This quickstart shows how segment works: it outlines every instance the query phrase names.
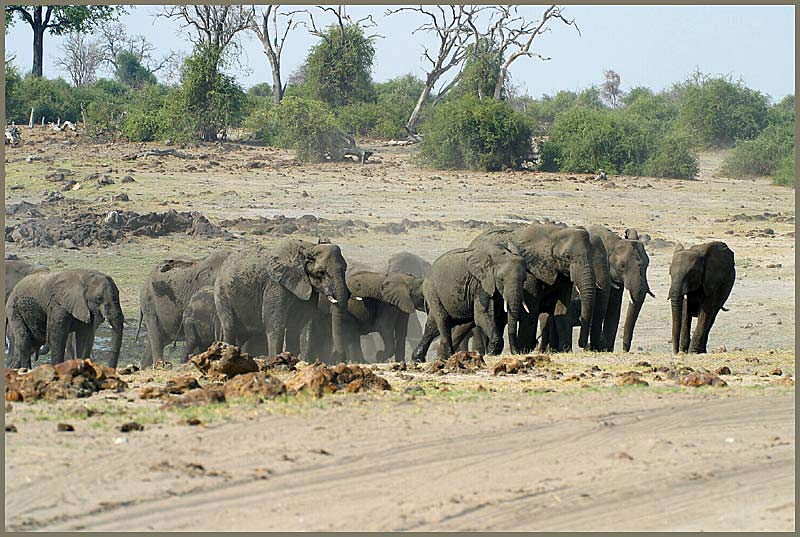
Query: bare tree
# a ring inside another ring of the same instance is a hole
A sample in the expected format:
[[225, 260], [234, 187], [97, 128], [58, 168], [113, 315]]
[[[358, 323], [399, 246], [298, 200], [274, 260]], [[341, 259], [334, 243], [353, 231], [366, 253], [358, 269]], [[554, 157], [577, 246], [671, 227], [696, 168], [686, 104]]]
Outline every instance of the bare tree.
[[[441, 77], [455, 67], [460, 65], [466, 56], [468, 43], [473, 27], [469, 23], [482, 8], [459, 5], [446, 5], [426, 6], [421, 5], [414, 7], [403, 7], [393, 10], [387, 10], [387, 16], [406, 11], [419, 13], [431, 19], [413, 30], [412, 35], [418, 32], [432, 32], [438, 37], [438, 49], [432, 55], [428, 48], [424, 48], [422, 56], [431, 66], [426, 70], [425, 84], [414, 109], [406, 124], [406, 130], [413, 136], [415, 127], [422, 107]], [[457, 83], [459, 76], [457, 75], [438, 92], [439, 98], [443, 96]]]
[[173, 5], [164, 7], [159, 16], [171, 19], [182, 20], [182, 28], [194, 30], [193, 44], [202, 43], [215, 46], [221, 53], [230, 46], [237, 46], [236, 37], [241, 32], [250, 29], [254, 11], [251, 7], [240, 5]]
[[[295, 13], [278, 13], [279, 5], [267, 5], [260, 13], [256, 12], [256, 6], [252, 8], [254, 12], [251, 21], [251, 29], [258, 37], [262, 44], [264, 52], [269, 60], [273, 81], [272, 85], [274, 102], [278, 105], [284, 96], [285, 86], [282, 81], [281, 70], [281, 57], [289, 32], [299, 24], [293, 20]], [[279, 25], [279, 16], [282, 22]]]
[[160, 71], [168, 69], [177, 56], [174, 51], [170, 51], [166, 56], [156, 59], [153, 54], [156, 50], [155, 46], [142, 35], [129, 35], [124, 24], [110, 24], [100, 27], [99, 45], [102, 51], [104, 61], [116, 71], [117, 67], [117, 60], [119, 53], [124, 51], [133, 54], [146, 69], [154, 74]]
[[[491, 24], [485, 35], [496, 43], [505, 58], [494, 91], [494, 99], [500, 99], [510, 65], [520, 57], [536, 57], [545, 61], [551, 59], [531, 50], [531, 46], [537, 37], [551, 30], [549, 24], [553, 21], [560, 21], [566, 25], [574, 27], [580, 36], [580, 31], [574, 20], [565, 18], [562, 12], [562, 8], [556, 5], [550, 5], [539, 20], [529, 21], [523, 16], [519, 15], [518, 6], [494, 6], [493, 20], [496, 16], [495, 22]], [[477, 33], [477, 29], [473, 27], [473, 32]]]
[[[336, 23], [339, 27], [342, 38], [344, 39], [345, 27], [349, 25], [355, 26], [363, 31], [371, 27], [377, 26], [371, 14], [354, 21], [346, 12], [346, 6], [340, 5], [335, 7], [325, 6], [316, 6], [317, 9], [332, 14], [336, 19]], [[292, 15], [300, 13], [305, 13], [308, 17], [308, 21], [299, 21], [298, 24], [303, 24], [311, 34], [322, 39], [328, 39], [328, 37], [322, 28], [317, 26], [312, 12], [308, 8], [287, 13], [287, 15]], [[379, 34], [365, 35], [366, 39], [372, 40], [384, 37]]]
[[96, 73], [103, 63], [103, 55], [97, 43], [86, 39], [83, 32], [70, 32], [64, 42], [63, 49], [63, 55], [57, 60], [56, 64], [64, 69], [69, 75], [73, 83], [77, 87], [87, 86], [95, 82], [97, 78]]
[[622, 95], [620, 88], [620, 75], [612, 70], [604, 70], [604, 74], [605, 80], [601, 89], [601, 94], [604, 100], [613, 108], [615, 108], [619, 105]]

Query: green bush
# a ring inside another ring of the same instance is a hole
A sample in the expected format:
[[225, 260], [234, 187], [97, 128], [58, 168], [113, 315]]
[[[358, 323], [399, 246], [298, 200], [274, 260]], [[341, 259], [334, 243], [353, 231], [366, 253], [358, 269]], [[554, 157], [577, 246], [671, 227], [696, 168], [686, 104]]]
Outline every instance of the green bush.
[[699, 164], [697, 156], [692, 151], [689, 137], [681, 131], [673, 130], [660, 139], [645, 162], [642, 170], [644, 175], [654, 177], [678, 178], [683, 179], [693, 179], [699, 174]]
[[155, 75], [141, 64], [140, 60], [136, 55], [129, 51], [122, 51], [117, 54], [116, 60], [117, 66], [115, 72], [115, 76], [118, 82], [127, 86], [134, 88], [141, 88], [147, 85], [157, 84], [157, 80]]
[[5, 66], [5, 114], [7, 122], [24, 123], [26, 118], [24, 116], [25, 112], [21, 100], [20, 90], [22, 83], [22, 78], [18, 70], [11, 59], [6, 59]]
[[54, 122], [59, 118], [63, 121], [77, 122], [80, 118], [80, 103], [76, 98], [75, 90], [63, 79], [47, 79], [39, 77], [26, 76], [22, 81], [19, 87], [19, 107], [12, 118], [19, 123], [27, 123], [29, 118], [31, 106], [35, 109], [34, 116], [34, 121], [39, 124], [43, 116], [47, 122]]
[[286, 147], [283, 125], [279, 117], [274, 105], [270, 104], [253, 110], [244, 121], [243, 125], [252, 131], [252, 137], [270, 146], [281, 147]]
[[767, 127], [755, 139], [737, 142], [734, 151], [724, 160], [721, 172], [732, 177], [757, 176], [767, 176], [773, 174], [787, 155], [794, 155], [795, 141], [795, 131], [793, 123], [774, 124]]
[[530, 153], [531, 139], [531, 128], [521, 115], [513, 110], [506, 102], [489, 99], [480, 100], [472, 96], [466, 96], [461, 99], [444, 103], [435, 109], [433, 116], [426, 126], [420, 151], [422, 161], [437, 168], [448, 169], [469, 169], [493, 171], [516, 165], [519, 159]]
[[759, 92], [746, 87], [740, 82], [733, 83], [729, 79], [721, 77], [717, 78], [705, 77], [701, 75], [675, 86], [673, 91], [678, 100], [680, 111], [678, 120], [692, 135], [694, 143], [702, 147], [717, 146], [731, 147], [737, 140], [748, 140], [756, 137], [767, 124], [768, 118], [768, 98]]
[[323, 102], [295, 97], [284, 97], [280, 104], [268, 112], [267, 118], [274, 118], [274, 122], [266, 132], [271, 136], [279, 134], [280, 145], [296, 150], [297, 159], [302, 162], [321, 162], [336, 149], [334, 143], [339, 133], [334, 115]]
[[185, 121], [181, 121], [180, 112], [176, 106], [169, 104], [178, 101], [180, 89], [169, 89], [157, 85], [153, 85], [145, 88], [138, 93], [138, 98], [130, 103], [128, 109], [121, 126], [122, 134], [131, 141], [150, 141], [167, 139], [180, 140], [189, 139], [189, 126]]
[[791, 153], [786, 155], [779, 164], [773, 176], [773, 183], [780, 186], [790, 186], [795, 189], [797, 180], [796, 175], [795, 154]]

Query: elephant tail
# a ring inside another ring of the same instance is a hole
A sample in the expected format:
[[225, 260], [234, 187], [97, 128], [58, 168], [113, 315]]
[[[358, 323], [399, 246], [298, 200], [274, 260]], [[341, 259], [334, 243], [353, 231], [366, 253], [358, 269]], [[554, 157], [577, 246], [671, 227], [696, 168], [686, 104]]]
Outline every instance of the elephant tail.
[[142, 324], [143, 318], [143, 312], [140, 308], [140, 314], [139, 321], [136, 332], [134, 342], [135, 344], [138, 340], [138, 338]]
[[722, 306], [720, 307], [723, 312], [727, 312], [731, 311], [729, 309], [724, 307], [725, 306]]

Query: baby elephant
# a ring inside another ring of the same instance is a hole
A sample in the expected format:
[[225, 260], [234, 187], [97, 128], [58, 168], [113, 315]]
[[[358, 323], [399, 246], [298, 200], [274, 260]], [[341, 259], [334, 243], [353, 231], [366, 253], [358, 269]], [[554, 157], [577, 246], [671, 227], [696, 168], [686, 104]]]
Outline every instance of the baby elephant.
[[182, 361], [186, 362], [190, 355], [202, 352], [221, 337], [221, 328], [214, 300], [214, 289], [210, 286], [202, 288], [192, 295], [183, 313], [181, 324], [185, 340], [185, 353]]
[[[689, 247], [687, 250], [681, 243], [676, 244], [669, 270], [671, 281], [668, 299], [671, 303], [672, 315], [672, 334], [673, 352], [706, 353], [709, 333], [719, 310], [727, 311], [723, 306], [730, 294], [735, 280], [734, 254], [724, 242], [714, 241]], [[689, 340], [692, 316], [698, 318], [696, 329]]]

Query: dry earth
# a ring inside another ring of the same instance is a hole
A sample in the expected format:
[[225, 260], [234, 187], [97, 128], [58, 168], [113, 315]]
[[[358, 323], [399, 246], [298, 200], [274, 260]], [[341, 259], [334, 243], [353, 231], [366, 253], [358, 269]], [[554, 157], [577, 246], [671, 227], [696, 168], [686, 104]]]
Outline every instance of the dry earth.
[[[18, 431], [5, 433], [5, 527], [9, 530], [192, 530], [394, 530], [794, 530], [794, 338], [794, 190], [771, 186], [767, 179], [737, 180], [717, 176], [723, 153], [703, 154], [698, 182], [617, 176], [601, 183], [588, 176], [513, 172], [485, 173], [433, 171], [416, 166], [409, 148], [380, 148], [369, 164], [295, 165], [289, 152], [234, 143], [174, 148], [199, 158], [151, 157], [125, 160], [121, 157], [157, 146], [136, 144], [92, 145], [72, 133], [23, 132], [24, 145], [6, 150], [6, 207], [25, 199], [46, 214], [72, 214], [63, 203], [40, 204], [44, 191], [62, 190], [45, 176], [65, 168], [82, 187], [62, 193], [88, 211], [199, 211], [234, 235], [230, 240], [172, 234], [154, 238], [134, 236], [107, 246], [33, 248], [6, 241], [6, 252], [61, 268], [93, 266], [115, 276], [128, 320], [138, 319], [138, 288], [152, 265], [166, 257], [272, 244], [288, 235], [312, 239], [323, 233], [342, 246], [348, 261], [380, 268], [391, 253], [406, 249], [429, 259], [470, 240], [484, 224], [547, 217], [573, 224], [603, 223], [620, 232], [631, 226], [651, 236], [649, 281], [658, 299], [647, 301], [634, 336], [634, 353], [605, 355], [586, 353], [554, 355], [548, 371], [494, 377], [491, 373], [435, 375], [420, 371], [395, 372], [383, 363], [374, 367], [393, 385], [391, 392], [329, 395], [317, 400], [292, 397], [261, 403], [244, 400], [180, 410], [160, 410], [160, 402], [138, 399], [138, 388], [162, 383], [187, 367], [130, 374], [128, 392], [101, 393], [83, 400], [8, 404], [4, 420]], [[673, 357], [669, 353], [668, 265], [674, 240], [690, 244], [713, 239], [725, 240], [736, 253], [737, 283], [710, 337], [710, 355]], [[683, 388], [656, 367], [730, 368], [726, 387]], [[275, 222], [229, 222], [235, 218], [298, 217], [308, 214], [334, 221], [272, 231]], [[649, 386], [618, 386], [620, 372], [638, 370]], [[137, 362], [141, 345], [132, 344], [132, 325], [121, 363]], [[133, 420], [143, 424], [144, 431], [120, 433], [119, 426]], [[116, 184], [96, 188], [93, 173], [107, 174]], [[60, 422], [73, 424], [75, 432], [56, 432]], [[7, 216], [7, 228], [26, 219]], [[124, 191], [131, 201], [110, 201]], [[136, 182], [120, 183], [129, 174]]]

